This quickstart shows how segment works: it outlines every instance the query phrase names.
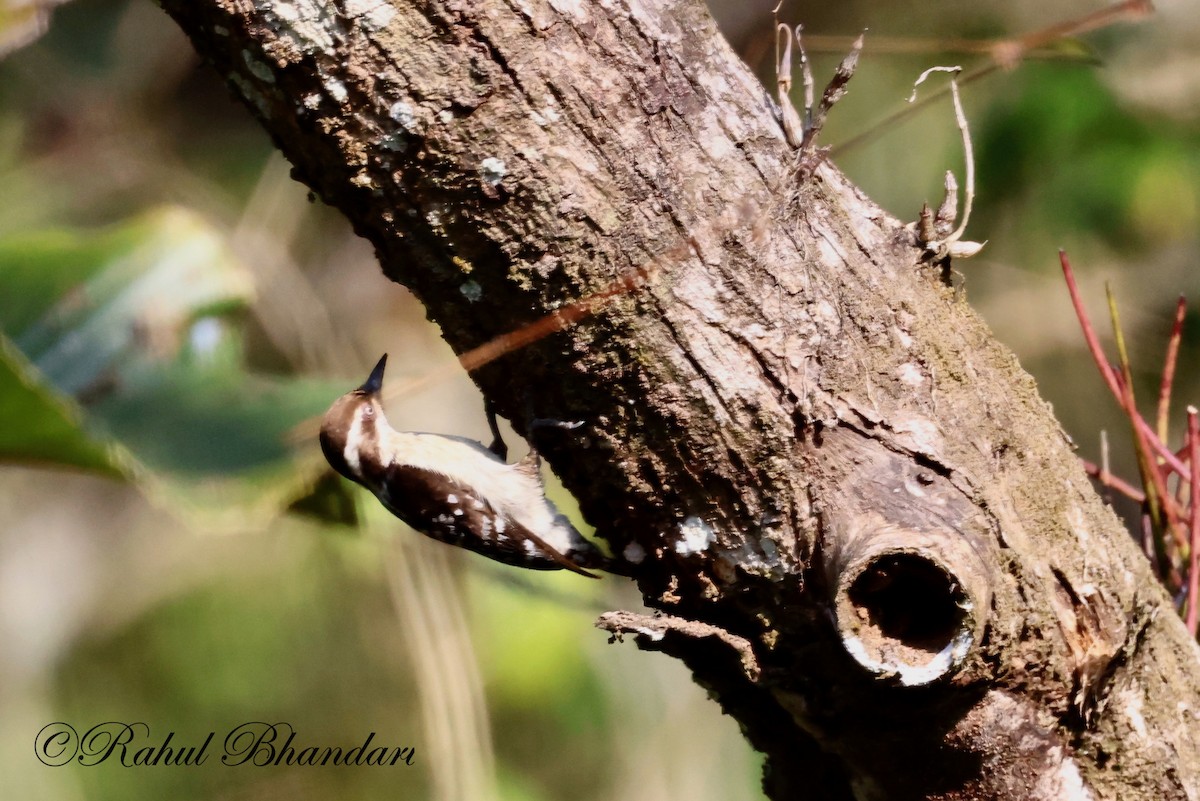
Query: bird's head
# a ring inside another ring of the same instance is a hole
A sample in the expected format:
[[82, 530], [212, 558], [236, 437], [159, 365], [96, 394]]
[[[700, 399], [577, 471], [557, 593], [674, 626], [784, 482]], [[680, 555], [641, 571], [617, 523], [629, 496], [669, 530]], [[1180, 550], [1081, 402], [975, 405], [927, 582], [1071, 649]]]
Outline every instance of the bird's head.
[[387, 357], [384, 353], [364, 384], [337, 399], [325, 414], [321, 425], [320, 444], [327, 461], [338, 473], [351, 480], [362, 483], [363, 478], [362, 461], [379, 456], [379, 434], [387, 424], [383, 413], [380, 396]]

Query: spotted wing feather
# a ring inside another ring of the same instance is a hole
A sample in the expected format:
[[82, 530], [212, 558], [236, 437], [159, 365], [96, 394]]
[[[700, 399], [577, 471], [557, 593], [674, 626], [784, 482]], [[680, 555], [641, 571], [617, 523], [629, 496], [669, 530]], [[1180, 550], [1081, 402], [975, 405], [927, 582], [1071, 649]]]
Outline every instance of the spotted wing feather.
[[525, 568], [549, 570], [564, 568], [588, 577], [596, 578], [520, 524], [497, 512], [487, 501], [472, 493], [469, 488], [437, 472], [401, 464], [389, 465], [383, 481], [374, 485], [387, 488], [379, 492], [379, 498], [386, 508], [414, 529], [436, 540], [468, 549], [506, 564]]

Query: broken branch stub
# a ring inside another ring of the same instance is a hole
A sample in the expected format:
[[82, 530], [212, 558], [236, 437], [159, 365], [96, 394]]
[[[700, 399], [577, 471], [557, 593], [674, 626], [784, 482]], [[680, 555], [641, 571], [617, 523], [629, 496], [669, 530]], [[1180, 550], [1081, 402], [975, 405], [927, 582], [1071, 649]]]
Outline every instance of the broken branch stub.
[[987, 565], [967, 538], [952, 529], [917, 531], [875, 520], [855, 531], [845, 533], [829, 563], [829, 580], [838, 632], [848, 654], [865, 669], [882, 679], [906, 686], [922, 686], [952, 673], [964, 663], [972, 647], [983, 638], [990, 610], [992, 590]]
[[994, 546], [987, 523], [962, 488], [930, 465], [908, 461], [899, 442], [884, 443], [874, 437], [889, 436], [878, 430], [827, 434], [820, 449], [836, 468], [823, 492], [829, 500], [820, 539], [821, 568], [841, 645], [852, 660], [881, 681], [909, 687], [921, 686], [949, 676], [963, 667], [984, 638], [992, 607]]

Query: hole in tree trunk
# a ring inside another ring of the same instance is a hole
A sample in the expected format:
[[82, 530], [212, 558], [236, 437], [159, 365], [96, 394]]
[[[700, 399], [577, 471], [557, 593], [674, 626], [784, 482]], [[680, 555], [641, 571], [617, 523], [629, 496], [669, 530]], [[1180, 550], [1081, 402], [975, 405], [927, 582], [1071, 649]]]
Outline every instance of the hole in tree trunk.
[[865, 630], [860, 629], [860, 637], [876, 640], [879, 646], [886, 648], [888, 644], [925, 653], [911, 655], [917, 659], [901, 658], [905, 662], [923, 661], [945, 649], [963, 629], [965, 616], [963, 607], [967, 600], [954, 580], [935, 563], [913, 553], [887, 553], [874, 560], [862, 570], [849, 589], [849, 600]]

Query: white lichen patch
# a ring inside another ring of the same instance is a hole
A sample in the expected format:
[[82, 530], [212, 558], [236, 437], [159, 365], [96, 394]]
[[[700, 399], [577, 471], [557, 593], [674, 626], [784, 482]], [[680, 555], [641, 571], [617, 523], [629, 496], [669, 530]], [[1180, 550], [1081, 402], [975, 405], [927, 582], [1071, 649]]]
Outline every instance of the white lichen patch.
[[774, 539], [765, 535], [756, 539], [750, 537], [738, 547], [722, 550], [717, 558], [725, 569], [723, 574], [732, 580], [738, 568], [748, 574], [760, 576], [773, 581], [779, 581], [785, 578], [787, 572], [781, 560], [778, 545]]
[[647, 554], [645, 550], [638, 542], [629, 542], [622, 551], [622, 556], [628, 563], [637, 565], [642, 563], [645, 559]]
[[[711, 278], [705, 273], [697, 271], [694, 275], [690, 268], [680, 267], [680, 279], [672, 289], [673, 295], [702, 316], [707, 323], [718, 326], [728, 321], [727, 300], [730, 294], [726, 286], [715, 276]], [[712, 250], [717, 250], [715, 243]]]
[[277, 27], [276, 33], [282, 38], [289, 39], [297, 49], [304, 53], [310, 54], [318, 52], [331, 53], [336, 45], [328, 24], [329, 8], [320, 0], [256, 0], [255, 4], [256, 10], [262, 12], [264, 19], [276, 21]]
[[919, 366], [911, 362], [906, 362], [897, 369], [897, 377], [900, 382], [910, 386], [917, 387], [924, 383], [925, 377]]
[[441, 228], [448, 217], [447, 208], [443, 203], [433, 203], [426, 214], [426, 220], [433, 228]]
[[1076, 760], [1068, 755], [1061, 746], [1056, 745], [1047, 753], [1048, 761], [1058, 763], [1055, 770], [1041, 776], [1032, 794], [1033, 798], [1056, 798], [1062, 801], [1093, 801], [1095, 797], [1084, 780]]
[[388, 115], [394, 121], [398, 123], [403, 130], [410, 134], [417, 135], [421, 134], [421, 127], [414, 107], [409, 103], [405, 101], [397, 101], [389, 107]]
[[701, 134], [698, 140], [708, 157], [715, 162], [721, 162], [731, 157], [736, 153], [736, 149], [722, 126], [719, 114], [715, 107], [710, 107], [707, 117], [701, 125]]
[[834, 334], [840, 332], [842, 325], [842, 320], [837, 308], [830, 301], [821, 298], [812, 307], [812, 317], [818, 332], [823, 332]]
[[944, 440], [935, 422], [925, 417], [914, 414], [902, 414], [893, 418], [892, 428], [895, 433], [901, 436], [903, 444], [922, 454], [931, 455], [937, 455], [942, 453], [944, 449]]
[[585, 22], [589, 19], [589, 15], [586, 9], [583, 0], [549, 0], [549, 5], [560, 14], [578, 22]]
[[554, 100], [551, 96], [547, 96], [547, 104], [540, 110], [535, 110], [531, 111], [531, 117], [536, 124], [542, 127], [547, 127], [552, 124], [557, 122], [561, 119], [561, 115], [554, 106]]
[[475, 280], [467, 280], [459, 288], [460, 293], [469, 301], [473, 303], [479, 301], [482, 297], [482, 288]]
[[818, 256], [822, 264], [830, 267], [835, 270], [840, 270], [849, 260], [847, 254], [830, 240], [828, 237], [820, 237], [817, 241]]
[[304, 107], [310, 110], [315, 110], [319, 108], [322, 97], [317, 93], [313, 92], [303, 96], [302, 103]]
[[1086, 543], [1089, 538], [1089, 529], [1086, 516], [1083, 511], [1078, 506], [1072, 505], [1067, 510], [1066, 517], [1072, 533], [1076, 539], [1082, 543]]
[[1144, 739], [1148, 738], [1148, 728], [1143, 713], [1143, 699], [1141, 694], [1135, 686], [1121, 691], [1117, 696], [1117, 700], [1131, 728], [1140, 738]]
[[323, 81], [323, 85], [329, 94], [336, 102], [340, 103], [345, 102], [348, 98], [348, 91], [344, 82], [339, 79], [332, 77], [326, 77]]
[[758, 323], [752, 323], [745, 328], [745, 336], [749, 339], [756, 341], [760, 341], [766, 338], [767, 334], [765, 327]]
[[364, 26], [371, 30], [379, 30], [385, 27], [393, 20], [397, 13], [394, 7], [385, 0], [345, 0], [345, 14], [352, 18], [362, 18]]
[[652, 641], [661, 641], [665, 636], [665, 628], [653, 628], [646, 626], [634, 626], [629, 629], [634, 633], [648, 637]]
[[722, 72], [715, 70], [698, 70], [695, 78], [704, 89], [709, 99], [718, 102], [731, 94], [731, 87], [729, 82]]
[[657, 41], [666, 44], [673, 44], [681, 41], [683, 33], [673, 15], [664, 13], [656, 4], [630, 4], [629, 15], [636, 29], [650, 41]]
[[493, 157], [488, 157], [481, 161], [479, 170], [481, 178], [486, 185], [493, 186], [497, 186], [508, 173], [506, 164], [503, 160]]
[[675, 544], [675, 552], [681, 555], [688, 555], [703, 552], [715, 541], [715, 532], [706, 522], [695, 516], [690, 516], [684, 520], [679, 529], [679, 538]]
[[272, 84], [276, 83], [274, 74], [269, 65], [260, 60], [247, 50], [242, 50], [242, 57], [247, 68], [252, 75], [259, 80], [265, 83]]

